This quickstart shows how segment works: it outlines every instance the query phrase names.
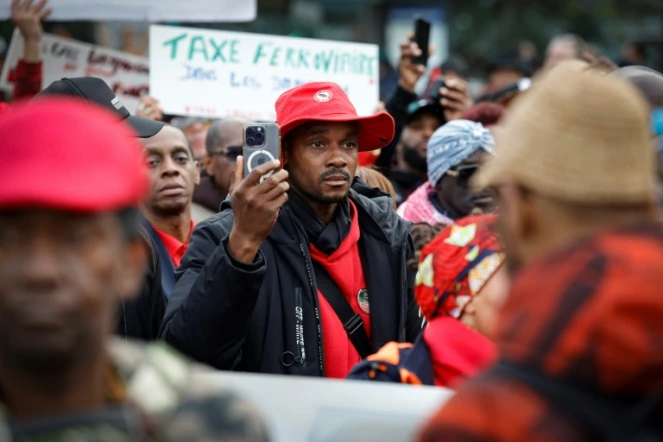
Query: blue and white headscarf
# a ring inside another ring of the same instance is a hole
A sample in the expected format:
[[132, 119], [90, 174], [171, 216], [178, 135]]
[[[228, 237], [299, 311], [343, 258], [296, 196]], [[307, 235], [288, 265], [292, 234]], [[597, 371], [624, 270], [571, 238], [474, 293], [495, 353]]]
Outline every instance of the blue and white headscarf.
[[436, 130], [429, 140], [427, 150], [428, 180], [434, 187], [449, 169], [458, 165], [480, 149], [494, 155], [494, 140], [492, 134], [482, 124], [466, 120], [453, 120]]

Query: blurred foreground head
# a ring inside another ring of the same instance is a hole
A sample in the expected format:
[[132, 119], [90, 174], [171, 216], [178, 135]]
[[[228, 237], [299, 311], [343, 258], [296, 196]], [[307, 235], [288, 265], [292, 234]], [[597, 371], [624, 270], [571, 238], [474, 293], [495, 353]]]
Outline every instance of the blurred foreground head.
[[[654, 213], [654, 164], [648, 124], [648, 107], [637, 91], [621, 79], [562, 69], [548, 74], [511, 108], [497, 140], [499, 154], [487, 167], [480, 181], [498, 189], [500, 238], [506, 247], [506, 261], [514, 265], [513, 254], [524, 264], [511, 283], [508, 299], [500, 314], [495, 333], [501, 361], [486, 374], [464, 383], [422, 434], [421, 441], [532, 441], [657, 440], [642, 431], [647, 422], [661, 435], [660, 393], [663, 387], [663, 321], [663, 297], [659, 296], [663, 280], [663, 227]], [[610, 437], [604, 432], [610, 422]]]
[[513, 267], [532, 260], [580, 237], [608, 227], [652, 219], [655, 199], [655, 165], [650, 136], [648, 107], [638, 92], [623, 80], [564, 69], [555, 69], [518, 101], [504, 120], [502, 129], [498, 134], [497, 143], [500, 154], [485, 166], [477, 180], [479, 187], [491, 186], [497, 191], [500, 210], [500, 233], [507, 249], [508, 262]]
[[[16, 108], [0, 120], [0, 151], [3, 157], [3, 172], [0, 176], [0, 357], [2, 374], [8, 371], [55, 375], [97, 357], [103, 350], [103, 343], [115, 327], [117, 301], [135, 296], [142, 279], [147, 256], [140, 234], [137, 208], [145, 197], [148, 183], [143, 155], [132, 130], [117, 123], [117, 118], [105, 109], [70, 98], [44, 98]], [[0, 379], [0, 391], [5, 391]]]

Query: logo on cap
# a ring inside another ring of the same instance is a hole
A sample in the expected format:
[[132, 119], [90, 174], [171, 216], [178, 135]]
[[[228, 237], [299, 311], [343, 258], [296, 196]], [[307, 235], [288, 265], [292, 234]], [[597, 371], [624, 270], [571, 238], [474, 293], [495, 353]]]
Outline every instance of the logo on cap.
[[314, 95], [314, 99], [319, 102], [326, 102], [331, 100], [332, 96], [332, 92], [328, 90], [320, 90]]
[[123, 105], [120, 100], [116, 97], [111, 101], [111, 102], [114, 107], [118, 110], [120, 110], [123, 106]]

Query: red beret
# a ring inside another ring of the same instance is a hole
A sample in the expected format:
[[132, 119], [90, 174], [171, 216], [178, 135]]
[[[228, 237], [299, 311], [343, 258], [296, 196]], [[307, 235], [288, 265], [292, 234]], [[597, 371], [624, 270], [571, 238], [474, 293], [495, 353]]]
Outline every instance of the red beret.
[[84, 102], [67, 98], [44, 98], [18, 106], [0, 119], [0, 153], [3, 165], [0, 175], [0, 210], [43, 207], [70, 211], [91, 213], [110, 211], [137, 206], [144, 200], [148, 187], [148, 177], [142, 150], [130, 129], [117, 122], [117, 118], [110, 112]]

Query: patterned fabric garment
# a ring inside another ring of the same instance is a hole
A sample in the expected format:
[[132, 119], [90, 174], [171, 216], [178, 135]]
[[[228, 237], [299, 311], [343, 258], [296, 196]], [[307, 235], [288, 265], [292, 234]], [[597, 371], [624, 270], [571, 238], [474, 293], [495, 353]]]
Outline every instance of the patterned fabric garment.
[[444, 214], [440, 213], [430, 201], [430, 195], [436, 191], [431, 184], [427, 182], [421, 186], [410, 195], [407, 200], [400, 205], [397, 210], [397, 214], [406, 220], [415, 223], [425, 222], [432, 226], [439, 224], [450, 224], [454, 221]]
[[[502, 314], [497, 338], [502, 361], [551, 381], [570, 382], [597, 393], [599, 399], [625, 395], [641, 402], [663, 391], [663, 283], [663, 227], [659, 225], [640, 225], [597, 234], [527, 266], [514, 279], [509, 299]], [[525, 379], [490, 372], [484, 376], [466, 383], [434, 418], [422, 434], [420, 441], [524, 442], [583, 441], [593, 440], [585, 434], [586, 429], [573, 421], [574, 416], [564, 414], [565, 408], [553, 406], [528, 386]]]
[[11, 424], [7, 414], [0, 412], [0, 442], [69, 442], [73, 441], [116, 442], [138, 441], [163, 442], [261, 442], [269, 440], [264, 424], [256, 411], [245, 402], [202, 375], [209, 371], [205, 368], [188, 362], [163, 343], [154, 343], [146, 346], [117, 340], [110, 345], [110, 352], [114, 364], [107, 374], [108, 408], [102, 411], [55, 417], [21, 424]]
[[466, 304], [482, 289], [485, 284], [500, 267], [504, 261], [504, 255], [501, 251], [501, 245], [492, 230], [495, 219], [495, 215], [481, 215], [462, 219], [447, 227], [426, 246], [421, 250], [419, 268], [416, 279], [415, 296], [425, 317], [429, 320], [439, 315], [444, 315], [459, 318]]

